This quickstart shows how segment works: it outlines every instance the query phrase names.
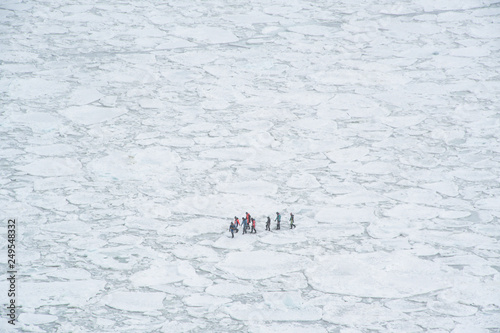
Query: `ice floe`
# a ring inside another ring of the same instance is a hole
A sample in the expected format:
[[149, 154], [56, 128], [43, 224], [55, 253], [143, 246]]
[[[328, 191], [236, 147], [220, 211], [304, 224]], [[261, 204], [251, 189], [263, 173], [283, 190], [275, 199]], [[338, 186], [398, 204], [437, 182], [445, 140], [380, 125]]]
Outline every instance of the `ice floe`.
[[82, 164], [77, 159], [65, 157], [61, 158], [57, 157], [50, 157], [36, 160], [24, 166], [20, 166], [19, 169], [29, 174], [37, 176], [73, 176], [81, 174]]
[[409, 317], [404, 313], [394, 309], [390, 309], [380, 304], [368, 304], [345, 301], [327, 303], [323, 309], [323, 320], [333, 323], [359, 329], [383, 329], [387, 322], [403, 321], [408, 320]]
[[197, 275], [192, 265], [185, 261], [163, 262], [154, 262], [149, 269], [135, 273], [130, 278], [130, 280], [135, 287], [153, 286], [172, 283], [182, 281], [189, 278], [195, 278]]
[[265, 181], [255, 180], [257, 181], [250, 181], [235, 183], [226, 183], [218, 184], [216, 187], [218, 191], [229, 193], [248, 194], [269, 196], [273, 195], [277, 192], [278, 188], [276, 185]]
[[[314, 263], [305, 270], [308, 281], [314, 288], [325, 292], [363, 297], [392, 298], [401, 298], [430, 292], [451, 286], [452, 282], [448, 273], [442, 271], [439, 265], [413, 256], [403, 252], [395, 252], [385, 255], [378, 253], [332, 255], [316, 257]], [[365, 273], [361, 275], [357, 274], [360, 270]], [[323, 276], [331, 277], [325, 280]]]
[[119, 291], [115, 291], [103, 297], [102, 302], [109, 307], [121, 310], [135, 312], [147, 312], [162, 309], [163, 307], [163, 301], [165, 298], [165, 294], [160, 292], [137, 292]]
[[242, 282], [235, 283], [233, 282], [224, 282], [218, 283], [213, 285], [206, 288], [205, 292], [211, 295], [218, 296], [224, 296], [228, 297], [237, 295], [252, 294], [255, 290], [253, 284]]
[[57, 316], [48, 314], [26, 313], [21, 313], [18, 318], [18, 319], [21, 324], [28, 325], [34, 325], [45, 324], [56, 321], [58, 318]]
[[209, 295], [199, 294], [193, 294], [183, 299], [183, 301], [186, 305], [190, 306], [211, 307], [220, 305], [225, 304], [231, 302], [231, 299], [223, 297], [218, 297]]
[[13, 81], [10, 85], [8, 91], [11, 98], [16, 99], [33, 99], [46, 97], [53, 96], [59, 96], [66, 92], [70, 85], [66, 82], [57, 81], [40, 78], [18, 78]]
[[321, 319], [322, 313], [321, 309], [316, 307], [294, 307], [276, 308], [259, 305], [259, 306], [235, 303], [238, 311], [228, 311], [232, 318], [243, 321], [258, 322], [263, 322], [272, 320], [281, 322], [292, 321], [298, 321], [302, 322], [309, 321], [317, 321]]
[[343, 224], [355, 222], [367, 222], [371, 221], [375, 219], [374, 211], [373, 208], [368, 207], [364, 208], [348, 207], [327, 207], [323, 208], [317, 212], [315, 217], [319, 222], [337, 224]]
[[101, 280], [86, 279], [84, 280], [73, 280], [65, 282], [54, 281], [50, 282], [31, 282], [23, 283], [23, 292], [19, 299], [19, 303], [28, 308], [37, 308], [42, 305], [69, 305], [75, 307], [82, 307], [86, 306], [91, 298], [95, 296], [104, 289], [106, 282]]
[[304, 174], [294, 175], [288, 180], [287, 185], [292, 188], [300, 188], [298, 189], [307, 188], [315, 188], [320, 187], [320, 185], [316, 178], [313, 175], [305, 173]]
[[261, 250], [248, 252], [233, 252], [228, 254], [224, 260], [217, 265], [218, 268], [234, 275], [239, 278], [247, 280], [257, 280], [269, 278], [275, 276], [300, 270], [307, 266], [311, 262], [306, 257], [278, 252]]
[[80, 106], [89, 104], [99, 100], [105, 96], [98, 91], [98, 90], [93, 87], [79, 87], [73, 91], [70, 95], [69, 100], [69, 105], [76, 105]]
[[60, 111], [61, 114], [73, 121], [79, 124], [86, 125], [96, 124], [102, 122], [107, 121], [124, 114], [127, 112], [125, 109], [117, 108], [110, 108], [88, 105], [82, 106], [74, 106]]
[[477, 311], [477, 307], [468, 306], [463, 304], [455, 303], [449, 303], [443, 302], [436, 301], [428, 303], [428, 308], [433, 311], [443, 314], [457, 317], [470, 316], [474, 315]]

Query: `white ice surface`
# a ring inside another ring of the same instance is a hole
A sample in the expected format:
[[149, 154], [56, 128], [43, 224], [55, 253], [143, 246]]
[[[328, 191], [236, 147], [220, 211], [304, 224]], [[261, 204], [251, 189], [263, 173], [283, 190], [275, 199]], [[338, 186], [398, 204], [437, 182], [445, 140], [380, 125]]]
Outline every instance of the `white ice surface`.
[[27, 78], [23, 79], [19, 78], [12, 81], [9, 87], [9, 94], [12, 99], [32, 99], [41, 98], [54, 95], [54, 96], [58, 96], [66, 92], [69, 86], [68, 82], [60, 82], [53, 80], [49, 80], [41, 78]]
[[251, 323], [249, 328], [249, 332], [254, 333], [276, 332], [277, 333], [326, 333], [327, 331], [325, 328], [317, 324], [315, 325], [304, 325], [303, 323], [299, 324], [293, 323], [294, 324], [282, 323], [265, 324], [255, 323]]
[[[201, 195], [187, 196], [181, 199], [173, 209], [176, 212], [183, 213], [204, 215], [210, 217], [215, 216], [219, 217], [222, 216], [228, 218], [234, 217], [234, 214], [240, 215], [245, 213], [245, 211], [252, 211], [261, 210], [267, 212], [274, 211], [277, 205], [273, 199], [257, 195], [253, 196], [237, 194], [221, 194], [219, 195], [213, 195], [203, 196]], [[235, 213], [227, 217], [228, 207], [231, 207], [230, 211]]]
[[178, 245], [172, 252], [173, 255], [181, 259], [186, 259], [190, 260], [195, 259], [202, 259], [207, 262], [214, 262], [218, 261], [218, 255], [216, 251], [210, 247], [197, 245]]
[[211, 233], [220, 234], [221, 230], [221, 225], [225, 225], [226, 221], [222, 219], [212, 218], [206, 217], [208, 218], [202, 218], [192, 219], [189, 221], [182, 221], [182, 224], [177, 226], [169, 226], [160, 234], [173, 236], [179, 235], [183, 235], [189, 237], [202, 234], [209, 234]]
[[[156, 2], [148, 0], [109, 2], [4, 0], [0, 5], [0, 216], [18, 219], [17, 239], [19, 331], [48, 332], [496, 332], [500, 326], [500, 209], [499, 64], [500, 10], [495, 0], [338, 1], [238, 2]], [[235, 215], [241, 219], [247, 210], [257, 220], [257, 233], [232, 237], [227, 228]], [[282, 212], [282, 230], [265, 231], [265, 218]], [[6, 269], [0, 279], [0, 305], [8, 304]], [[288, 213], [295, 213], [297, 229], [289, 230]], [[5, 232], [0, 248], [6, 256], [8, 243]], [[0, 332], [9, 332], [10, 324], [1, 320]]]
[[219, 191], [229, 193], [245, 194], [264, 195], [273, 195], [277, 192], [278, 188], [276, 185], [266, 182], [256, 180], [258, 181], [249, 181], [237, 183], [226, 183], [218, 184], [216, 188]]
[[117, 291], [106, 295], [102, 298], [102, 302], [107, 306], [120, 310], [136, 312], [144, 312], [156, 310], [163, 308], [163, 301], [165, 297], [165, 294], [160, 292], [133, 292]]
[[211, 295], [218, 296], [230, 296], [253, 293], [255, 290], [254, 286], [251, 284], [243, 282], [233, 283], [225, 282], [223, 283], [219, 283], [206, 288], [205, 292]]
[[382, 330], [387, 322], [402, 321], [408, 321], [408, 316], [402, 312], [393, 309], [389, 309], [380, 304], [364, 304], [351, 301], [349, 302], [340, 301], [326, 304], [323, 310], [323, 320], [333, 323], [348, 326], [346, 327], [361, 329], [371, 329]]
[[260, 242], [267, 244], [276, 245], [293, 244], [297, 243], [301, 243], [307, 241], [307, 237], [306, 237], [302, 234], [285, 235], [277, 233], [273, 233], [265, 236], [260, 239]]
[[305, 305], [299, 292], [272, 292], [263, 294], [264, 302], [261, 304], [254, 306], [243, 304], [237, 307], [238, 311], [232, 311], [231, 309], [227, 309], [232, 318], [243, 321], [260, 322], [274, 320], [282, 322], [291, 321], [317, 321], [322, 317], [321, 308]]
[[229, 253], [223, 261], [217, 265], [217, 267], [242, 279], [249, 280], [256, 280], [265, 279], [287, 273], [304, 269], [311, 261], [305, 257], [284, 253], [261, 250], [260, 251], [240, 252], [235, 252]]
[[126, 109], [114, 108], [108, 108], [96, 106], [87, 105], [85, 106], [75, 106], [59, 111], [62, 115], [79, 124], [85, 125], [89, 125], [98, 123], [106, 121], [114, 118], [126, 113]]
[[99, 100], [105, 96], [98, 91], [98, 90], [93, 87], [80, 87], [71, 92], [69, 99], [69, 103], [75, 105], [86, 105], [94, 102]]
[[175, 164], [180, 161], [179, 155], [167, 148], [157, 147], [156, 148], [136, 149], [126, 152], [118, 151], [110, 152], [107, 156], [91, 161], [87, 167], [91, 174], [99, 178], [118, 180], [135, 180], [148, 179], [152, 175], [158, 173], [162, 170], [175, 168]]
[[18, 168], [21, 170], [31, 175], [38, 176], [71, 176], [80, 174], [82, 166], [80, 162], [73, 158], [45, 158], [36, 160], [30, 163]]
[[79, 268], [69, 268], [65, 269], [59, 269], [56, 271], [49, 273], [46, 275], [62, 279], [73, 280], [86, 280], [91, 278], [91, 274], [87, 270]]
[[352, 222], [368, 222], [374, 220], [375, 218], [373, 209], [369, 207], [358, 208], [356, 207], [326, 207], [319, 210], [316, 214], [315, 219], [320, 222], [336, 224], [340, 223], [345, 224], [347, 223], [352, 224]]
[[19, 322], [23, 324], [30, 325], [45, 324], [56, 321], [58, 318], [57, 316], [44, 314], [26, 313], [21, 313], [18, 318]]
[[130, 277], [131, 284], [137, 287], [154, 286], [182, 281], [188, 278], [192, 278], [196, 277], [196, 273], [193, 267], [187, 261], [176, 261], [172, 262], [154, 262], [150, 268], [146, 270], [137, 272]]
[[[358, 254], [346, 254], [323, 256], [318, 256], [313, 263], [306, 268], [305, 273], [310, 284], [316, 289], [326, 292], [363, 297], [392, 298], [400, 298], [427, 293], [452, 286], [451, 273], [441, 270], [440, 266], [430, 261], [421, 259], [403, 252], [394, 252], [389, 254], [376, 253]], [[359, 274], [360, 270], [364, 274]]]
[[202, 307], [207, 307], [216, 306], [231, 302], [230, 298], [211, 296], [212, 295], [197, 294], [193, 294], [183, 299], [185, 304], [189, 306]]
[[104, 289], [105, 281], [99, 280], [87, 279], [85, 280], [74, 280], [66, 282], [53, 281], [51, 282], [35, 282], [23, 283], [23, 292], [18, 299], [19, 303], [28, 308], [35, 308], [39, 307], [39, 304], [58, 305], [66, 305], [76, 307], [84, 307], [91, 298], [95, 296]]

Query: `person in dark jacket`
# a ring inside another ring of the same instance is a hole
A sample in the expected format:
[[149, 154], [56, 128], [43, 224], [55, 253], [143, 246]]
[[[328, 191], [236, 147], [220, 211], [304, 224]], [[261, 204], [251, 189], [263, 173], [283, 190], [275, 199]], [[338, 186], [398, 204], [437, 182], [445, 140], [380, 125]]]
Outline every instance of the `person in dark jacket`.
[[233, 239], [234, 237], [234, 232], [238, 230], [237, 229], [233, 222], [231, 222], [229, 229], [230, 233], [231, 231], [232, 237]]
[[294, 217], [293, 213], [290, 213], [290, 229], [295, 228], [296, 226], [294, 223]]
[[270, 228], [271, 221], [269, 215], [267, 218], [266, 226], [266, 230], [270, 230], [268, 231], [272, 230]]

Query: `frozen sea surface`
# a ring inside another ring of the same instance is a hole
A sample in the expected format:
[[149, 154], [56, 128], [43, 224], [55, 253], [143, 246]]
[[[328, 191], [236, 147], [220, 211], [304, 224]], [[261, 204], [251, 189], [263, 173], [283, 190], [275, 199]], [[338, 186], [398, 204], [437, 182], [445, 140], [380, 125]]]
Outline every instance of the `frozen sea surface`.
[[[6, 219], [18, 218], [18, 332], [499, 332], [500, 316], [500, 3], [494, 0], [336, 1], [110, 1], [41, 1], [3, 0], [0, 4], [0, 215], [3, 219], [1, 252], [7, 254]], [[257, 234], [236, 234], [233, 240], [227, 230], [230, 221], [248, 211], [257, 221]], [[7, 265], [0, 261], [0, 332], [11, 329], [5, 318]], [[283, 215], [282, 230], [265, 231], [265, 218], [279, 212]], [[297, 228], [289, 230], [288, 213], [294, 212]]]

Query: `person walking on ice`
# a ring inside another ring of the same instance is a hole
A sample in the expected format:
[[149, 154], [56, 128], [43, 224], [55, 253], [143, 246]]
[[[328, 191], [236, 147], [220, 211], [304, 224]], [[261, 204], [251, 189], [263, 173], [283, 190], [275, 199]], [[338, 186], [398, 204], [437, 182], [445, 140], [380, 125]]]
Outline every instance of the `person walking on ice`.
[[246, 213], [246, 218], [247, 224], [247, 228], [250, 229], [251, 217], [249, 213], [247, 211]]
[[256, 223], [254, 218], [250, 219], [252, 220], [252, 226], [250, 234], [251, 233], [256, 233], [256, 229], [255, 228]]
[[234, 234], [235, 230], [237, 233], [237, 229], [233, 222], [231, 222], [229, 229], [230, 233], [231, 231], [232, 237], [230, 238], [234, 238]]
[[276, 216], [277, 215], [275, 219], [276, 223], [277, 221], [277, 226], [276, 230], [280, 230], [280, 228], [281, 216], [279, 212], [276, 212]]
[[294, 223], [294, 217], [293, 213], [290, 213], [290, 229], [295, 228], [296, 228], [296, 225]]
[[269, 215], [267, 218], [266, 226], [266, 230], [271, 231], [270, 227], [271, 221]]
[[246, 218], [242, 218], [242, 227], [243, 231], [242, 234], [243, 234], [247, 233], [247, 222]]

